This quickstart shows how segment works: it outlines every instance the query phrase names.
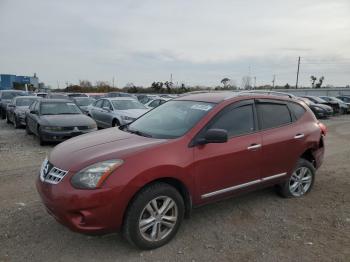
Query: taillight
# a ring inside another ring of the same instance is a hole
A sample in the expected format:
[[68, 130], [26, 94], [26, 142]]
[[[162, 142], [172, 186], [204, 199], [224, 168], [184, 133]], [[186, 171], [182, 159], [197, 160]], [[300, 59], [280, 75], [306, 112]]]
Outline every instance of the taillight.
[[324, 123], [318, 122], [318, 124], [321, 130], [322, 135], [324, 135], [324, 137], [327, 133], [327, 129], [326, 125], [322, 124]]

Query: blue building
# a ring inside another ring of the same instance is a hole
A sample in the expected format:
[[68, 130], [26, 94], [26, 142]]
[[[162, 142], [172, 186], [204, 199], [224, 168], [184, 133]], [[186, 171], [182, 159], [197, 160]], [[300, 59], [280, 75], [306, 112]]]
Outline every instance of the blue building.
[[13, 89], [14, 87], [14, 83], [23, 84], [28, 84], [32, 85], [36, 88], [40, 87], [39, 86], [39, 80], [35, 73], [34, 76], [19, 76], [8, 74], [0, 74], [0, 90], [4, 90]]

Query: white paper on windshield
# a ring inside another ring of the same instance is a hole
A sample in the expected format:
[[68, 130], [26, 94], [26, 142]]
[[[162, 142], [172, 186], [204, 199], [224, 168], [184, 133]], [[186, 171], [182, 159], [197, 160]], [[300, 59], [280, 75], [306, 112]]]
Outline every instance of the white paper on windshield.
[[212, 107], [211, 105], [195, 104], [191, 106], [191, 109], [201, 110], [206, 111], [210, 110]]

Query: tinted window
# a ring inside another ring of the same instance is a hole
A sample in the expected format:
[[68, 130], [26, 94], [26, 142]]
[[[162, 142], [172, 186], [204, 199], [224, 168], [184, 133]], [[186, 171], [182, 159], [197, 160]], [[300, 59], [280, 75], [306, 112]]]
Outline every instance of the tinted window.
[[302, 117], [306, 110], [300, 105], [295, 103], [289, 103], [289, 105], [292, 111], [293, 111], [296, 118], [296, 119], [300, 119], [298, 118]]
[[215, 128], [227, 130], [228, 134], [230, 137], [244, 134], [254, 132], [254, 120], [253, 105], [245, 105], [231, 110], [224, 113], [215, 120], [213, 124], [211, 124], [209, 128]]
[[34, 100], [35, 102], [36, 98], [20, 98], [16, 99], [16, 106], [30, 106], [33, 102]]
[[135, 100], [131, 100], [132, 99], [128, 100], [112, 100], [113, 105], [116, 110], [121, 110], [138, 109], [146, 109], [146, 107], [142, 104], [139, 102]]
[[258, 110], [260, 114], [261, 120], [262, 129], [265, 129], [277, 127], [290, 123], [291, 123], [291, 116], [289, 110], [287, 106], [283, 104], [265, 103], [260, 103], [262, 104], [258, 104]]

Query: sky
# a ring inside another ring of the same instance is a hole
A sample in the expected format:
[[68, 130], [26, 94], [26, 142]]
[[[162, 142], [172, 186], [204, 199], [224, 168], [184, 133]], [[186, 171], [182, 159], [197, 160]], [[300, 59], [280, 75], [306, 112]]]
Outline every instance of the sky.
[[344, 86], [350, 84], [350, 0], [344, 0], [203, 0], [113, 0], [109, 1], [75, 0], [0, 0], [0, 73], [23, 75], [37, 74], [40, 80], [53, 87], [65, 87], [67, 83], [77, 83], [81, 80], [98, 81], [106, 81], [119, 87], [132, 83], [138, 86], [149, 86], [154, 81], [169, 81], [172, 73], [174, 83], [192, 85], [217, 86], [224, 77], [230, 78], [233, 84], [240, 85], [244, 76], [256, 77], [256, 85], [270, 84], [275, 74], [276, 85], [295, 85], [298, 57], [301, 56], [300, 73], [300, 86], [310, 86], [310, 75], [325, 76], [325, 85]]

